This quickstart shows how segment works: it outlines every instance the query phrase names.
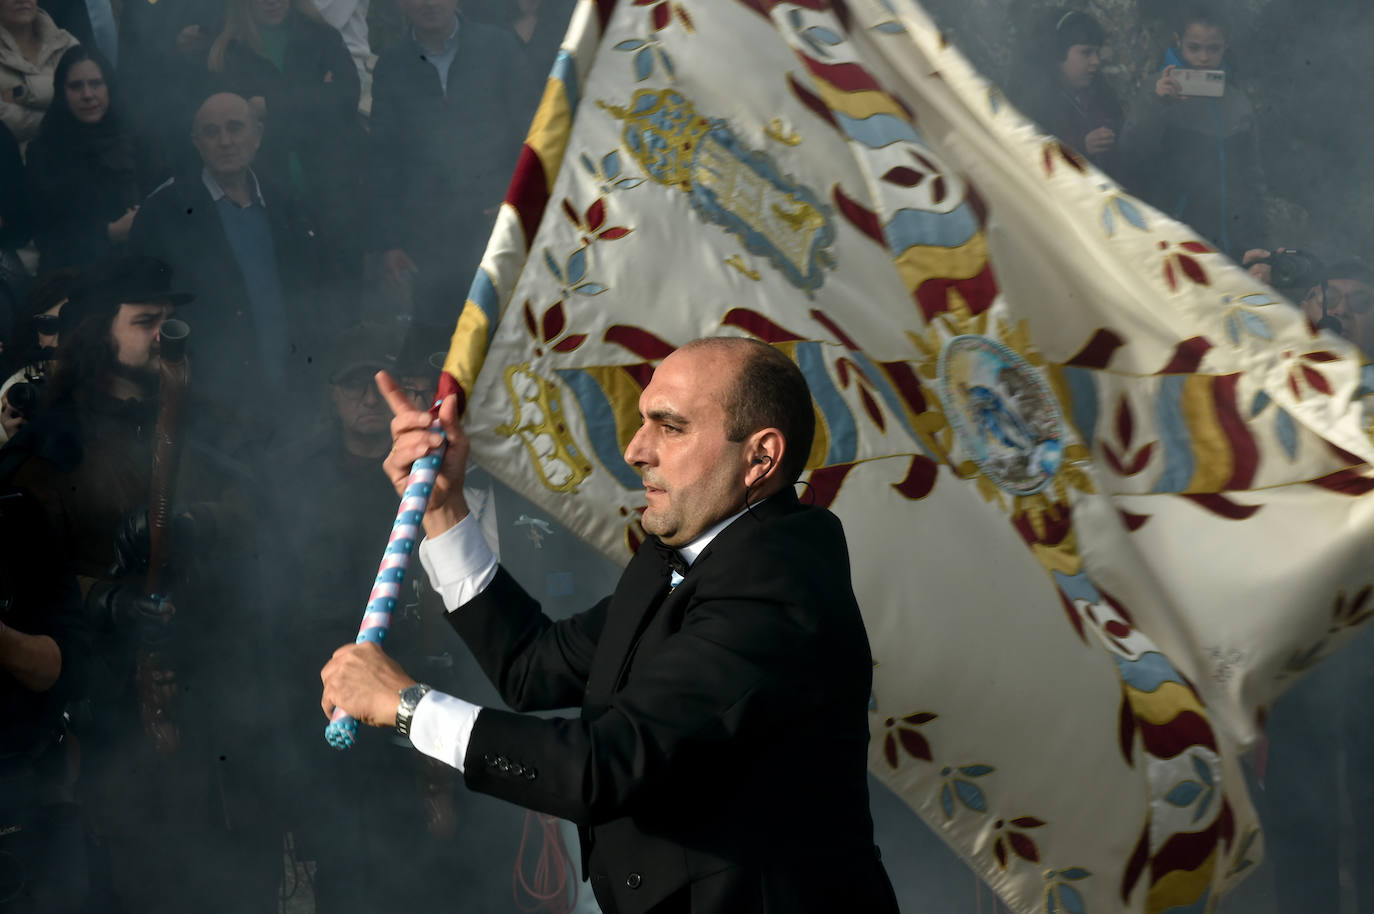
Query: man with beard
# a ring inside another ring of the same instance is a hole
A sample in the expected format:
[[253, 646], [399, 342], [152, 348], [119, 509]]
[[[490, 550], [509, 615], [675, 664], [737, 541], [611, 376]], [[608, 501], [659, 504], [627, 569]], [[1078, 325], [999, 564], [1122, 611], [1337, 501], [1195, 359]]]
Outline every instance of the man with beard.
[[[0, 474], [44, 506], [56, 529], [62, 554], [78, 580], [85, 617], [94, 637], [86, 713], [78, 715], [83, 771], [80, 792], [96, 835], [107, 846], [116, 891], [131, 911], [273, 911], [280, 860], [277, 833], [265, 827], [270, 802], [243, 756], [250, 741], [260, 740], [261, 728], [249, 728], [244, 709], [220, 700], [226, 669], [258, 666], [257, 644], [241, 634], [254, 629], [253, 613], [260, 604], [240, 534], [246, 527], [246, 509], [234, 490], [246, 490], [251, 479], [226, 450], [186, 431], [174, 490], [181, 507], [174, 508], [165, 601], [147, 595], [144, 585], [149, 549], [147, 510], [150, 492], [163, 323], [192, 296], [173, 290], [170, 269], [152, 258], [128, 257], [94, 268], [61, 311], [61, 341], [47, 405], [5, 448]], [[192, 400], [183, 413], [197, 412]]]

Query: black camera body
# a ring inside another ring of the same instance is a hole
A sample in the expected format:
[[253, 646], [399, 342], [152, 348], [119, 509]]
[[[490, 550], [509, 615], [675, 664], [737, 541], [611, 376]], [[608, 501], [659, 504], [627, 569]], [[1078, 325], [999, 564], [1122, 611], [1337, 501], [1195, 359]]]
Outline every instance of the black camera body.
[[1323, 268], [1321, 260], [1309, 252], [1294, 249], [1275, 252], [1266, 258], [1254, 261], [1249, 265], [1266, 264], [1271, 267], [1271, 276], [1269, 285], [1277, 289], [1306, 289], [1320, 281]]

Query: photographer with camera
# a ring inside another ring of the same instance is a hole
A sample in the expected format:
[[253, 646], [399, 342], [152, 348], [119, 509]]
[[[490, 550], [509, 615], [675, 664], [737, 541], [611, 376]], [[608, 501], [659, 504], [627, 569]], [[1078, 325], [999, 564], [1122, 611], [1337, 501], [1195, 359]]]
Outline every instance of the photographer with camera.
[[79, 282], [80, 272], [74, 269], [61, 269], [42, 275], [32, 285], [22, 301], [15, 326], [26, 329], [24, 336], [16, 341], [20, 353], [21, 367], [0, 385], [0, 445], [12, 438], [23, 424], [34, 416], [43, 399], [44, 383], [52, 369], [59, 338], [59, 314]]
[[1242, 262], [1254, 276], [1297, 302], [1315, 329], [1328, 329], [1354, 343], [1367, 355], [1374, 355], [1374, 320], [1370, 317], [1374, 308], [1374, 268], [1359, 261], [1349, 260], [1326, 267], [1313, 255], [1308, 252], [1280, 247], [1273, 252], [1262, 249], [1247, 250]]

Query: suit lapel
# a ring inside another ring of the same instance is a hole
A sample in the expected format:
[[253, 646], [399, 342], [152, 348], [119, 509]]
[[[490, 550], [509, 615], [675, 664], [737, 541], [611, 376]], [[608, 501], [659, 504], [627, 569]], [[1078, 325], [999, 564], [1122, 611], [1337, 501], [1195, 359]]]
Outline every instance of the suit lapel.
[[662, 604], [669, 590], [668, 572], [654, 549], [645, 543], [631, 561], [620, 581], [612, 598], [588, 679], [583, 706], [583, 717], [594, 718], [605, 709], [615, 689], [636, 640], [653, 614]]

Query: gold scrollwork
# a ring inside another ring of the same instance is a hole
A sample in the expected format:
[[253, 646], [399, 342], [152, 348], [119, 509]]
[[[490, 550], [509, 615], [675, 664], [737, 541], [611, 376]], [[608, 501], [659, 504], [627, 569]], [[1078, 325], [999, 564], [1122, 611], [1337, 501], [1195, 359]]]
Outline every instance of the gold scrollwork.
[[544, 486], [555, 492], [575, 492], [579, 484], [591, 474], [593, 468], [576, 444], [562, 408], [560, 391], [556, 384], [535, 374], [528, 362], [506, 367], [504, 381], [514, 408], [513, 421], [497, 427], [494, 431], [500, 435], [519, 438], [529, 454], [532, 465]]

